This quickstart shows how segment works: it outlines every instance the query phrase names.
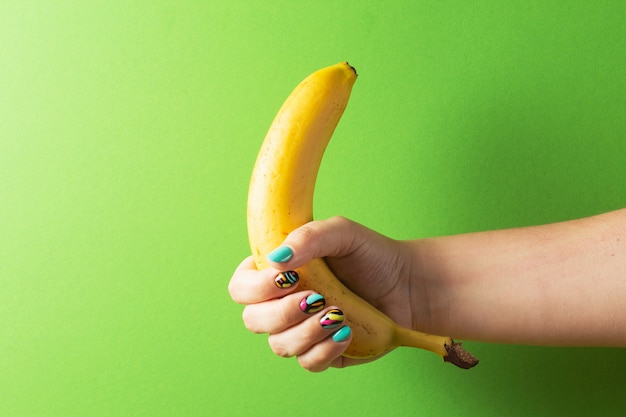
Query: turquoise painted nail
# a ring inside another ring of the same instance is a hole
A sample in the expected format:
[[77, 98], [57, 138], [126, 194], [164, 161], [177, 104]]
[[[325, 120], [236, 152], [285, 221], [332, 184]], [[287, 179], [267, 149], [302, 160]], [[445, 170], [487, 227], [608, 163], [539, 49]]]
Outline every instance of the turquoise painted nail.
[[280, 246], [275, 249], [266, 256], [270, 261], [282, 263], [289, 261], [293, 256], [293, 251], [290, 247], [286, 246]]
[[351, 335], [351, 328], [348, 326], [344, 326], [333, 334], [332, 336], [332, 340], [337, 343], [340, 343], [346, 341]]

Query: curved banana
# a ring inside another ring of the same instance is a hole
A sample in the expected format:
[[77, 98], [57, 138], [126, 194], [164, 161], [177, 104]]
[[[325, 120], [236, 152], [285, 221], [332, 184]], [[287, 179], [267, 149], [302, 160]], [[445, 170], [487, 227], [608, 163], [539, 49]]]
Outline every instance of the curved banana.
[[[355, 69], [345, 62], [316, 71], [301, 82], [288, 97], [273, 121], [261, 148], [254, 168], [249, 189], [247, 215], [249, 239], [256, 265], [260, 269], [268, 267], [265, 256], [282, 243], [290, 232], [313, 219], [313, 194], [318, 171], [326, 147], [344, 111], [357, 75]], [[353, 338], [343, 356], [363, 358], [379, 355], [400, 346], [409, 346], [429, 350], [441, 356], [444, 360], [465, 369], [473, 367], [479, 361], [448, 337], [427, 334], [401, 327], [380, 311], [353, 293], [338, 280], [323, 259], [315, 259], [297, 270], [300, 277], [300, 289], [313, 289], [324, 296], [328, 302], [348, 312], [351, 316], [345, 322], [352, 328]]]

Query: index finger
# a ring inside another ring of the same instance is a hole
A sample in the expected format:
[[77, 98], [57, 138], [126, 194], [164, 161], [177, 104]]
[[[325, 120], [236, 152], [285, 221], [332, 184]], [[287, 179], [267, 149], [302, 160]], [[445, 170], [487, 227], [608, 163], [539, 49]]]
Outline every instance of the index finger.
[[260, 270], [257, 269], [251, 255], [241, 262], [235, 271], [229, 283], [228, 289], [232, 299], [236, 302], [242, 304], [253, 304], [272, 299], [279, 298], [290, 293], [296, 288], [299, 281], [299, 277], [295, 271], [281, 271], [271, 268]]

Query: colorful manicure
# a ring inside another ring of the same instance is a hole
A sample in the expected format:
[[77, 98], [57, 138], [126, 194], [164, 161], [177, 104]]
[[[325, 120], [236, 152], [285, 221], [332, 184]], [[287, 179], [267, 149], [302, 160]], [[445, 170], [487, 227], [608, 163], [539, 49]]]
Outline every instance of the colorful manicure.
[[274, 262], [283, 263], [289, 261], [293, 256], [293, 251], [290, 247], [286, 246], [280, 246], [275, 249], [267, 255], [268, 259]]
[[311, 294], [301, 300], [300, 305], [300, 310], [308, 314], [312, 314], [317, 312], [321, 310], [325, 307], [325, 299], [322, 295], [318, 294]]
[[338, 309], [331, 309], [321, 318], [320, 322], [321, 326], [325, 329], [332, 329], [337, 327], [343, 323], [344, 319], [344, 315], [342, 311]]
[[299, 279], [299, 275], [294, 271], [285, 271], [287, 272], [282, 272], [277, 275], [274, 282], [278, 288], [285, 289], [290, 288], [294, 286], [298, 283]]
[[332, 340], [337, 343], [340, 343], [346, 341], [351, 335], [351, 328], [348, 326], [344, 326], [333, 334], [332, 336]]

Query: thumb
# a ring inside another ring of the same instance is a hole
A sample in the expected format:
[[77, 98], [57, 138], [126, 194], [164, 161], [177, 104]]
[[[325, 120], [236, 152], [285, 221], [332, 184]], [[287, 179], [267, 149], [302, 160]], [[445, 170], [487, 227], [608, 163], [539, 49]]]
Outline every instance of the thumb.
[[336, 216], [325, 220], [312, 221], [296, 229], [290, 233], [281, 245], [267, 255], [267, 259], [273, 267], [280, 270], [295, 269], [315, 258], [343, 256], [353, 252], [362, 241], [364, 227], [359, 224], [340, 216]]

